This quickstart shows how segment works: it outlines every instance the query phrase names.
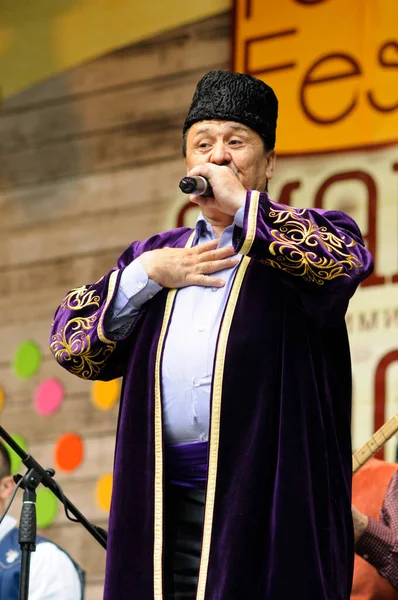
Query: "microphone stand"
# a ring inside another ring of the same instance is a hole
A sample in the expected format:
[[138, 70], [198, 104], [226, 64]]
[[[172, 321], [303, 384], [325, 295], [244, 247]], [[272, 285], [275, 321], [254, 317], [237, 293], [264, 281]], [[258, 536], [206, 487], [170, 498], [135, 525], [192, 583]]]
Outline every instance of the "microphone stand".
[[15, 476], [17, 483], [22, 479], [20, 485], [24, 490], [22, 507], [19, 528], [19, 542], [21, 549], [21, 570], [19, 592], [19, 600], [28, 600], [30, 565], [31, 554], [36, 548], [36, 532], [37, 528], [36, 511], [36, 489], [41, 484], [49, 488], [52, 492], [64, 505], [66, 510], [73, 514], [76, 521], [80, 522], [106, 551], [107, 545], [107, 532], [101, 528], [91, 524], [77, 508], [70, 502], [54, 479], [55, 472], [52, 468], [45, 470], [32, 456], [27, 454], [13, 439], [4, 428], [0, 426], [0, 435], [21, 459], [28, 470], [24, 476]]
[[37, 528], [36, 523], [36, 487], [41, 483], [41, 476], [32, 468], [23, 478], [21, 485], [24, 489], [22, 510], [20, 519], [18, 540], [21, 548], [21, 569], [19, 587], [19, 600], [28, 600], [29, 590], [29, 581], [31, 553], [36, 550], [36, 532]]

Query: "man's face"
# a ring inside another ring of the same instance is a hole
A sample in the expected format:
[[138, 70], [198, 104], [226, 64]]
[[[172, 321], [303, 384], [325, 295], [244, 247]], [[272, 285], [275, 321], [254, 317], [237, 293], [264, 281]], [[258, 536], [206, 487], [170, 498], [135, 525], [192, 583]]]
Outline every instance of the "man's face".
[[210, 120], [197, 122], [188, 130], [186, 145], [186, 162], [188, 171], [194, 167], [208, 162], [222, 166], [227, 166], [233, 170], [245, 188], [261, 191], [265, 189], [266, 181], [272, 178], [275, 165], [275, 152], [265, 150], [261, 137], [254, 131], [245, 125], [231, 121]]

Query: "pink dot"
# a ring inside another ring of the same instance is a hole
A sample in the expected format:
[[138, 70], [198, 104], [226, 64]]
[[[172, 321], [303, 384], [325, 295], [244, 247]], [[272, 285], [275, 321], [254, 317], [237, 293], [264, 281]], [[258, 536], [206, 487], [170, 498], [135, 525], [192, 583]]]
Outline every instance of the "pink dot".
[[34, 407], [37, 412], [42, 415], [49, 415], [58, 410], [64, 399], [64, 389], [61, 383], [57, 380], [53, 378], [49, 378], [42, 382], [36, 389], [34, 393]]

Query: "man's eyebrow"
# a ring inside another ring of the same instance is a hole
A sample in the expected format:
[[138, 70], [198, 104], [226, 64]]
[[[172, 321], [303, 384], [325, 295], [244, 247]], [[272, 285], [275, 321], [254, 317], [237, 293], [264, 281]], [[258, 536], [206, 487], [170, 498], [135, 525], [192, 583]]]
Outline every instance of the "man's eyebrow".
[[195, 133], [195, 135], [198, 135], [203, 133], [207, 133], [212, 130], [211, 129], [211, 128], [207, 126], [203, 126], [203, 127], [198, 128]]
[[235, 131], [240, 131], [244, 133], [248, 133], [249, 131], [249, 129], [245, 126], [237, 124], [232, 124], [228, 127], [231, 129]]
[[[228, 126], [229, 131], [230, 130], [236, 131], [244, 133], [249, 133], [249, 129], [246, 126], [238, 124], [232, 124]], [[208, 126], [203, 126], [199, 128], [195, 131], [195, 136], [198, 135], [206, 133], [210, 133], [212, 132], [212, 128]]]

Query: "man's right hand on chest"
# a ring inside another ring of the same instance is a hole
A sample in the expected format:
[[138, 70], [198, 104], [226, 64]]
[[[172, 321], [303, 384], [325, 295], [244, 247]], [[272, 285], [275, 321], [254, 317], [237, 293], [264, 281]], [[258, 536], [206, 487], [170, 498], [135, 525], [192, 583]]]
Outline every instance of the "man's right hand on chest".
[[225, 286], [225, 280], [215, 277], [211, 277], [211, 275], [225, 269], [232, 268], [240, 261], [232, 246], [217, 248], [219, 240], [217, 239], [191, 248], [165, 248], [149, 251], [142, 254], [139, 259], [149, 278], [165, 288], [180, 288], [194, 285], [208, 287], [221, 287]]

